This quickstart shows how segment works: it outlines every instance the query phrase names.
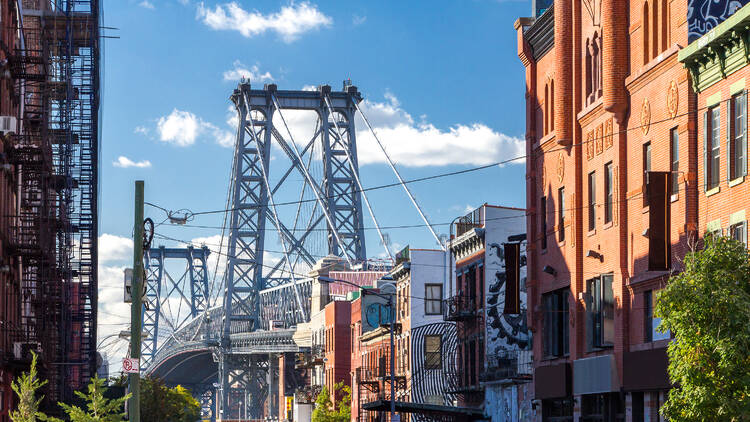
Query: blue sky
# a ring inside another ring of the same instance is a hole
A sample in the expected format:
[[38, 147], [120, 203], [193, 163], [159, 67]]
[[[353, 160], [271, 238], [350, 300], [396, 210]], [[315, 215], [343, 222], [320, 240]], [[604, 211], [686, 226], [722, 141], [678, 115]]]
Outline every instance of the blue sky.
[[[515, 18], [529, 14], [530, 2], [466, 1], [346, 1], [288, 2], [268, 1], [121, 0], [105, 3], [104, 26], [119, 28], [105, 33], [121, 38], [105, 41], [101, 167], [100, 263], [101, 338], [120, 329], [129, 312], [121, 302], [122, 269], [132, 257], [132, 224], [133, 180], [146, 180], [146, 199], [169, 209], [212, 210], [224, 208], [232, 154], [232, 131], [228, 98], [241, 75], [249, 77], [255, 87], [271, 81], [281, 89], [295, 89], [327, 83], [339, 90], [344, 78], [351, 78], [366, 98], [363, 106], [405, 179], [410, 179], [492, 163], [523, 154], [524, 112], [524, 71], [516, 53]], [[446, 223], [481, 203], [525, 207], [524, 161], [517, 164], [410, 185], [424, 209], [434, 223]], [[374, 192], [369, 196], [381, 225], [420, 224], [420, 219], [399, 187]], [[360, 134], [360, 174], [365, 187], [395, 182], [395, 177], [370, 139]], [[393, 246], [435, 247], [427, 229], [387, 230]], [[180, 239], [216, 238], [220, 230], [162, 225], [156, 232]], [[368, 254], [375, 257], [383, 251], [374, 232], [368, 232]], [[221, 226], [221, 214], [196, 218], [192, 224]], [[150, 207], [145, 210], [157, 222], [164, 219], [164, 213]], [[291, 116], [292, 123], [304, 128], [307, 120]], [[110, 353], [117, 357], [123, 350], [113, 345]], [[447, 226], [437, 226], [438, 233], [447, 233]], [[367, 226], [373, 224], [366, 213]]]

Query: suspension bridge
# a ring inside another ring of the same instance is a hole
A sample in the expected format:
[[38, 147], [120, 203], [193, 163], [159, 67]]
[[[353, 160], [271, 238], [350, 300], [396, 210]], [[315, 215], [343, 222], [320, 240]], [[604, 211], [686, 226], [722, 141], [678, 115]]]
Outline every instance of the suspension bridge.
[[[382, 151], [396, 178], [437, 243], [443, 245], [395, 166], [359, 104], [364, 100], [356, 87], [346, 80], [340, 92], [325, 84], [312, 91], [279, 91], [274, 83], [254, 90], [249, 83], [241, 82], [230, 97], [237, 113], [238, 122], [223, 234], [218, 249], [210, 250], [206, 247], [149, 248], [143, 259], [148, 274], [142, 325], [146, 338], [142, 348], [142, 372], [160, 378], [170, 385], [179, 384], [190, 388], [201, 403], [204, 420], [230, 419], [244, 413], [249, 420], [278, 414], [280, 376], [292, 390], [300, 378], [294, 367], [294, 353], [302, 351], [292, 338], [298, 323], [310, 322], [312, 279], [307, 275], [320, 257], [335, 256], [352, 266], [367, 261], [363, 202], [388, 257], [393, 257], [359, 176], [355, 121], [358, 115]], [[207, 261], [212, 252], [227, 259], [219, 285], [210, 279]], [[314, 126], [302, 132], [295, 116], [301, 112], [314, 113]], [[279, 355], [289, 356], [284, 367], [279, 367]], [[274, 259], [270, 259], [268, 244], [274, 247]]]

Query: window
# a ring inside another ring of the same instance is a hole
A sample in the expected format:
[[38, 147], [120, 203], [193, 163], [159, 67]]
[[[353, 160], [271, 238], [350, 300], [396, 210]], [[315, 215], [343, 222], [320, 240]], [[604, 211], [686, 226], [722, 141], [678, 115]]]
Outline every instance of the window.
[[670, 130], [670, 167], [672, 182], [672, 194], [677, 194], [679, 190], [679, 136], [677, 127]]
[[660, 340], [669, 339], [671, 335], [669, 331], [663, 333], [656, 331], [661, 322], [661, 318], [654, 317], [653, 313], [654, 295], [653, 289], [648, 291], [644, 292], [644, 342], [650, 342]]
[[565, 203], [564, 199], [565, 193], [564, 187], [558, 188], [558, 219], [559, 241], [565, 241]]
[[746, 97], [745, 92], [732, 96], [731, 105], [732, 116], [731, 127], [731, 143], [728, 153], [730, 173], [728, 178], [732, 180], [746, 175], [747, 157], [746, 147], [747, 143], [747, 130], [746, 123], [747, 119], [746, 106]]
[[545, 87], [544, 101], [543, 120], [543, 135], [547, 135], [549, 131], [549, 126], [548, 124], [550, 112], [549, 107], [549, 87], [548, 83]]
[[443, 286], [440, 284], [425, 284], [425, 314], [430, 315], [438, 315], [442, 313], [442, 290]]
[[606, 274], [587, 280], [586, 286], [586, 302], [587, 324], [587, 343], [589, 352], [595, 348], [612, 347], [614, 340], [614, 313], [613, 274]]
[[743, 221], [738, 223], [730, 225], [729, 229], [729, 233], [732, 239], [737, 240], [741, 242], [747, 246], [748, 242], [747, 241], [747, 221]]
[[540, 228], [541, 246], [542, 250], [547, 250], [547, 210], [546, 197], [542, 196], [540, 200]]
[[555, 128], [554, 117], [554, 80], [550, 80], [550, 104], [549, 111], [550, 115], [549, 120], [549, 127], [550, 131], [554, 130]]
[[588, 176], [588, 230], [591, 231], [595, 229], [596, 225], [596, 199], [595, 172], [591, 172]]
[[612, 162], [608, 162], [610, 163], [605, 164], [605, 170], [604, 174], [605, 180], [605, 224], [612, 222], [613, 216], [613, 169]]
[[648, 196], [645, 190], [647, 177], [647, 172], [651, 171], [651, 142], [646, 142], [642, 147], [642, 155], [643, 171], [642, 175], [643, 179], [643, 195], [642, 193], [644, 207], [648, 205]]
[[719, 182], [720, 156], [720, 107], [716, 106], [707, 111], [704, 122], [706, 139], [704, 143], [706, 190], [712, 189], [718, 186]]
[[555, 291], [542, 295], [542, 302], [544, 315], [543, 324], [543, 356], [548, 357], [562, 356], [569, 354], [569, 337], [568, 320], [569, 316], [568, 299], [568, 288]]

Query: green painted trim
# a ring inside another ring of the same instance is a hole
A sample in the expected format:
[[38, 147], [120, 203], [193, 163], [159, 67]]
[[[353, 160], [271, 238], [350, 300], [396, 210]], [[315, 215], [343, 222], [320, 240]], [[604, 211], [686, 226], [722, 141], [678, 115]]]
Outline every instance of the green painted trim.
[[733, 95], [741, 92], [744, 91], [745, 87], [745, 78], [740, 78], [742, 79], [738, 80], [730, 85], [730, 95]]
[[750, 4], [744, 6], [723, 22], [713, 29], [678, 52], [678, 61], [684, 61], [699, 52], [710, 43], [716, 39], [731, 33], [734, 28], [747, 18], [750, 18]]
[[711, 107], [721, 102], [721, 92], [718, 92], [706, 98], [706, 107]]
[[721, 231], [722, 227], [721, 226], [721, 219], [717, 219], [707, 223], [706, 228], [706, 232], [708, 233], [712, 233], [717, 231]]
[[729, 220], [729, 224], [730, 226], [736, 224], [746, 221], [746, 217], [745, 210], [741, 210], [730, 215]]

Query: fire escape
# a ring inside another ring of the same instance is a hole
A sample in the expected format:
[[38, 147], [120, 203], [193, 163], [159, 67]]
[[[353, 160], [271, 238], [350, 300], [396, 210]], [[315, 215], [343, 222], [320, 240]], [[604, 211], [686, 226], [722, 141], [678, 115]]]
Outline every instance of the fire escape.
[[11, 136], [11, 161], [19, 170], [19, 207], [11, 228], [13, 253], [21, 262], [21, 325], [13, 334], [14, 348], [11, 358], [20, 363], [28, 363], [31, 349], [40, 355], [41, 373], [49, 382], [44, 395], [48, 405], [71, 399], [73, 391], [82, 388], [96, 371], [97, 233], [99, 74], [99, 29], [97, 0], [23, 0], [19, 30], [23, 37], [17, 46], [5, 46], [11, 76], [14, 80], [15, 96], [20, 99], [21, 110], [15, 134]]

